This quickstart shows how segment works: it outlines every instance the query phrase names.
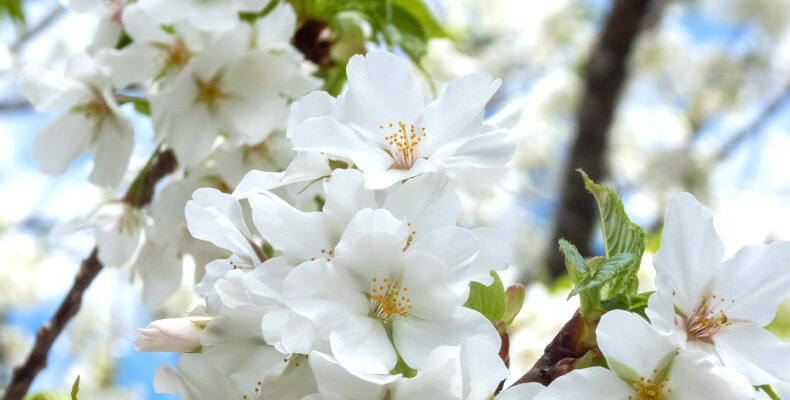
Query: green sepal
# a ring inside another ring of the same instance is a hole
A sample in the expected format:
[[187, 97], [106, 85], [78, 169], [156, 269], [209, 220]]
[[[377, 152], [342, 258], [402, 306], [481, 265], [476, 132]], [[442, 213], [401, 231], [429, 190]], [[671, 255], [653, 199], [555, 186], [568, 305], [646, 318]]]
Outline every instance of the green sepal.
[[486, 286], [479, 282], [472, 281], [469, 285], [470, 289], [467, 301], [464, 303], [464, 307], [470, 308], [479, 312], [495, 325], [502, 320], [505, 310], [505, 290], [500, 278], [493, 269], [490, 273], [494, 280], [491, 285]]
[[760, 385], [762, 386], [757, 386], [758, 389], [763, 391], [771, 400], [781, 400], [780, 396], [776, 394], [770, 385]]
[[72, 389], [70, 394], [71, 396], [71, 400], [77, 400], [77, 395], [79, 391], [80, 377], [79, 375], [78, 375], [72, 386]]

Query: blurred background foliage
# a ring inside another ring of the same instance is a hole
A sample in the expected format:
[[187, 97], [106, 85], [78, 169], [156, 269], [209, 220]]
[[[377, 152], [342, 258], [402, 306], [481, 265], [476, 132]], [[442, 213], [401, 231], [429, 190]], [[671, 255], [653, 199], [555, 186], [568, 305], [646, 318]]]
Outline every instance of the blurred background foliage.
[[[496, 227], [514, 250], [514, 267], [503, 276], [506, 284], [517, 280], [529, 284], [525, 308], [513, 325], [523, 328], [510, 339], [514, 376], [527, 368], [579, 304], [564, 301], [570, 285], [551, 269], [551, 258], [556, 252], [556, 222], [562, 218], [567, 171], [576, 167], [572, 150], [579, 139], [580, 101], [590, 93], [591, 60], [599, 59], [603, 32], [619, 1], [604, 0], [430, 0], [424, 4], [410, 0], [292, 0], [300, 16], [301, 35], [293, 43], [322, 70], [328, 92], [343, 90], [345, 59], [375, 42], [412, 59], [415, 72], [428, 97], [453, 77], [482, 70], [502, 79], [504, 85], [489, 105], [489, 117], [498, 124], [510, 127], [520, 146], [514, 161], [488, 179], [471, 179], [463, 189], [463, 224]], [[640, 273], [648, 287], [652, 273], [652, 255], [658, 247], [667, 198], [678, 191], [689, 191], [712, 210], [730, 256], [743, 245], [790, 239], [790, 108], [790, 0], [652, 0], [643, 16], [626, 63], [611, 122], [597, 139], [604, 151], [581, 151], [583, 156], [600, 161], [600, 171], [591, 177], [614, 188], [622, 198], [631, 220], [648, 230], [648, 245]], [[90, 43], [97, 19], [67, 11], [55, 0], [0, 0], [0, 328], [0, 387], [6, 383], [11, 368], [25, 357], [37, 327], [52, 314], [93, 242], [89, 232], [59, 238], [46, 235], [54, 223], [86, 212], [99, 202], [117, 194], [91, 186], [83, 178], [91, 168], [90, 158], [82, 157], [61, 177], [42, 176], [28, 156], [33, 135], [55, 114], [33, 112], [13, 84], [20, 67], [31, 62], [62, 69], [66, 57]], [[181, 290], [157, 310], [141, 309], [139, 288], [117, 269], [105, 269], [87, 293], [85, 306], [53, 348], [48, 368], [33, 383], [40, 399], [66, 398], [76, 375], [82, 375], [80, 399], [128, 399], [169, 398], [151, 393], [151, 376], [161, 362], [175, 363], [172, 355], [134, 352], [131, 347], [136, 329], [153, 319], [181, 315], [196, 305], [188, 272]], [[127, 109], [134, 122], [137, 143], [130, 169], [132, 177], [152, 151], [150, 122]], [[604, 253], [594, 220], [566, 227], [582, 237], [585, 257]], [[790, 305], [784, 304], [770, 329], [790, 340]], [[572, 204], [571, 209], [594, 205], [591, 195], [585, 204]], [[583, 190], [580, 176], [575, 183]]]

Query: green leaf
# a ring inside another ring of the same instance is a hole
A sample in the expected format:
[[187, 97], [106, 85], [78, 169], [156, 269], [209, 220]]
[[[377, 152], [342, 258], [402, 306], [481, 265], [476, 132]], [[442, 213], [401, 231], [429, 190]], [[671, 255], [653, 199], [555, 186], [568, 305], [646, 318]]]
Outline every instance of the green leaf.
[[631, 254], [623, 253], [625, 254], [618, 254], [608, 259], [604, 259], [595, 263], [595, 270], [590, 279], [583, 284], [575, 286], [571, 292], [571, 296], [575, 295], [584, 290], [600, 286], [613, 280], [619, 276], [628, 272], [628, 267], [632, 260]]
[[637, 313], [646, 318], [644, 311], [647, 306], [649, 297], [655, 292], [650, 291], [649, 292], [645, 292], [634, 295], [629, 295], [625, 293], [622, 293], [610, 298], [601, 301], [601, 305], [605, 310], [609, 311], [617, 309], [624, 310]]
[[598, 185], [589, 178], [583, 170], [579, 169], [584, 181], [586, 189], [595, 197], [599, 211], [606, 255], [608, 260], [620, 254], [630, 254], [632, 258], [624, 270], [618, 270], [617, 274], [608, 282], [601, 294], [603, 299], [618, 295], [622, 290], [629, 294], [636, 294], [638, 287], [638, 281], [636, 276], [646, 244], [646, 235], [643, 229], [630, 221], [624, 210], [623, 204], [615, 193], [610, 189], [602, 185]]
[[565, 257], [566, 268], [568, 271], [569, 276], [572, 282], [575, 286], [588, 279], [590, 272], [586, 262], [574, 245], [564, 239], [559, 239], [559, 248]]
[[402, 12], [411, 16], [419, 25], [424, 39], [446, 37], [450, 36], [441, 27], [422, 1], [408, 0], [390, 0], [393, 8], [393, 14], [397, 8]]
[[78, 375], [72, 386], [71, 395], [71, 400], [77, 400], [77, 395], [79, 391], [80, 376]]
[[513, 285], [507, 288], [505, 292], [505, 306], [502, 318], [502, 321], [508, 326], [511, 324], [522, 308], [525, 300], [525, 288], [521, 283], [516, 285]]
[[503, 319], [505, 308], [505, 290], [500, 278], [493, 269], [489, 272], [494, 279], [493, 284], [486, 286], [479, 282], [469, 282], [470, 290], [469, 297], [463, 306], [477, 311], [484, 315], [490, 321], [495, 324]]
[[22, 4], [22, 0], [0, 0], [0, 17], [7, 16], [13, 22], [22, 26], [25, 24], [25, 17], [24, 10]]

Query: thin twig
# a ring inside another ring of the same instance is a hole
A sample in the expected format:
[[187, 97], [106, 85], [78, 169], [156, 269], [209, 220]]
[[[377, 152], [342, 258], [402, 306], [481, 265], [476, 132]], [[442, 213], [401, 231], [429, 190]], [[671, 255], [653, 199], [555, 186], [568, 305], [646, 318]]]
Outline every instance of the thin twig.
[[62, 16], [66, 11], [64, 7], [59, 4], [51, 10], [35, 25], [31, 28], [23, 32], [19, 38], [10, 46], [10, 51], [13, 53], [17, 53], [33, 38], [45, 30], [54, 22]]
[[[2, 400], [19, 400], [23, 398], [37, 374], [46, 366], [49, 351], [55, 340], [78, 311], [81, 305], [84, 293], [103, 267], [99, 261], [97, 248], [95, 246], [89, 257], [84, 260], [71, 288], [53, 317], [38, 329], [35, 342], [28, 357], [24, 363], [14, 369], [13, 375]], [[174, 171], [177, 165], [175, 156], [170, 149], [153, 155], [152, 163], [142, 170], [142, 187], [131, 187], [123, 199], [129, 205], [140, 208], [151, 202], [155, 185], [165, 176]], [[129, 194], [133, 190], [137, 191], [137, 195], [133, 196]]]
[[753, 120], [730, 137], [716, 154], [716, 159], [719, 160], [725, 159], [747, 139], [761, 132], [766, 124], [790, 99], [790, 82], [775, 97], [768, 102], [765, 108], [761, 110]]

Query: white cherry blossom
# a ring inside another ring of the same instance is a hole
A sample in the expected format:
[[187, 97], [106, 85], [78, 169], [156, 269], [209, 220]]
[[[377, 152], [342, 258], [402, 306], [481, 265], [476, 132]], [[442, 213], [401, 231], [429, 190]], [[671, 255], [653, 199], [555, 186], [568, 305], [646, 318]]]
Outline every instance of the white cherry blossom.
[[404, 61], [390, 53], [379, 51], [372, 51], [365, 56], [355, 55], [349, 62], [347, 69], [349, 90], [339, 98], [331, 115], [317, 116], [305, 119], [289, 133], [297, 150], [319, 152], [351, 160], [365, 175], [367, 187], [372, 189], [388, 187], [395, 182], [413, 177], [422, 173], [469, 166], [484, 168], [501, 166], [511, 158], [515, 150], [514, 144], [508, 140], [506, 132], [483, 124], [484, 106], [501, 84], [486, 74], [473, 74], [456, 79], [441, 90], [437, 99], [426, 105]]
[[725, 365], [747, 376], [753, 386], [790, 381], [790, 344], [781, 341], [763, 328], [772, 320], [781, 301], [790, 296], [790, 242], [776, 242], [768, 245], [748, 246], [741, 249], [730, 259], [722, 262], [724, 247], [714, 228], [712, 215], [689, 194], [681, 193], [672, 198], [669, 204], [660, 247], [653, 260], [657, 273], [656, 281], [657, 291], [650, 299], [647, 312], [654, 324], [676, 335], [681, 346], [689, 346], [716, 354]]
[[674, 342], [653, 327], [639, 315], [616, 309], [603, 315], [596, 331], [598, 346], [606, 359], [609, 369], [594, 367], [574, 370], [552, 382], [545, 391], [536, 396], [535, 400], [580, 400], [593, 398], [600, 400], [620, 400], [627, 399], [654, 400], [743, 399], [754, 399], [755, 393], [745, 377], [720, 365], [705, 352], [687, 351], [678, 354]]
[[93, 154], [94, 168], [90, 175], [90, 181], [99, 186], [114, 186], [119, 183], [125, 172], [133, 146], [133, 131], [131, 123], [121, 112], [114, 96], [114, 89], [109, 77], [109, 71], [85, 54], [78, 54], [69, 59], [64, 78], [59, 78], [54, 73], [32, 65], [27, 66], [21, 71], [18, 84], [20, 91], [38, 110], [65, 110], [61, 115], [41, 129], [31, 145], [31, 156], [39, 165], [41, 171], [48, 174], [58, 175], [63, 173], [71, 162], [85, 152]]

